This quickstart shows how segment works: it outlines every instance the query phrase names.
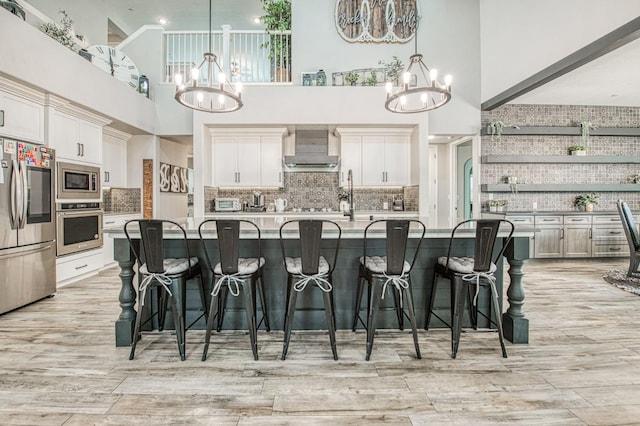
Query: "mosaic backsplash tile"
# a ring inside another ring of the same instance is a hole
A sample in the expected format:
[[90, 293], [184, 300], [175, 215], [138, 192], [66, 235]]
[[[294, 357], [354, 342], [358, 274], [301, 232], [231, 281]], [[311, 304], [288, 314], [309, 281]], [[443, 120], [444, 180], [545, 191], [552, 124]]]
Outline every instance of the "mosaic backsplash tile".
[[[288, 199], [288, 209], [297, 208], [313, 208], [317, 209], [330, 208], [336, 211], [339, 210], [339, 204], [338, 193], [343, 190], [339, 185], [339, 172], [298, 172], [290, 173], [284, 172], [284, 187], [277, 189], [258, 189], [264, 194], [265, 204], [271, 203], [278, 198]], [[418, 187], [414, 186], [407, 193], [407, 188], [386, 188], [382, 187], [366, 188], [354, 188], [354, 200], [356, 210], [382, 210], [384, 201], [388, 203], [389, 209], [393, 200], [400, 198], [405, 199], [405, 210], [417, 211]], [[237, 189], [205, 187], [204, 195], [206, 212], [214, 212], [214, 198], [219, 197], [238, 197], [243, 202], [251, 203], [253, 190], [245, 188]]]
[[[505, 105], [494, 110], [482, 113], [482, 123], [484, 127], [495, 121], [501, 121], [508, 125], [527, 126], [577, 126], [579, 122], [587, 121], [598, 127], [640, 127], [640, 107], [536, 105]], [[579, 184], [600, 183], [609, 184], [628, 183], [629, 177], [640, 173], [640, 164], [599, 164], [595, 163], [549, 164], [542, 163], [530, 164], [485, 164], [481, 168], [481, 183], [486, 184], [506, 183], [506, 176], [516, 176], [519, 184]], [[481, 155], [567, 155], [570, 146], [583, 144], [580, 136], [534, 135], [519, 136], [503, 135], [499, 138], [482, 136]], [[510, 193], [493, 193], [494, 199], [506, 200], [506, 211], [531, 211], [535, 202], [539, 211], [575, 210], [573, 202], [578, 192], [517, 192], [517, 184]], [[599, 136], [591, 134], [587, 146], [587, 155], [640, 156], [640, 137], [625, 137]], [[623, 192], [599, 192], [599, 203], [596, 210], [615, 211], [615, 202], [622, 198], [635, 210], [640, 210], [640, 184], [637, 191]], [[482, 193], [481, 200], [484, 209], [490, 194]]]
[[108, 189], [103, 189], [103, 211], [108, 214], [121, 213], [141, 213], [141, 188], [110, 188]]

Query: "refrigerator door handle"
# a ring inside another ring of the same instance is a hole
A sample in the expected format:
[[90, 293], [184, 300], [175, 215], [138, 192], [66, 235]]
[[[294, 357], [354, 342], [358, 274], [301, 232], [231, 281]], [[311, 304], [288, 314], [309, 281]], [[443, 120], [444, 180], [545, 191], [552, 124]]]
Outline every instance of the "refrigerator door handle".
[[28, 201], [28, 190], [27, 185], [26, 166], [21, 161], [20, 166], [20, 170], [22, 190], [22, 203], [19, 220], [19, 229], [23, 229], [26, 224], [26, 216]]
[[17, 228], [18, 213], [20, 209], [19, 202], [20, 199], [18, 187], [18, 182], [19, 178], [18, 171], [18, 163], [16, 160], [12, 160], [13, 165], [11, 174], [10, 193], [11, 212], [10, 217], [10, 222], [12, 230]]

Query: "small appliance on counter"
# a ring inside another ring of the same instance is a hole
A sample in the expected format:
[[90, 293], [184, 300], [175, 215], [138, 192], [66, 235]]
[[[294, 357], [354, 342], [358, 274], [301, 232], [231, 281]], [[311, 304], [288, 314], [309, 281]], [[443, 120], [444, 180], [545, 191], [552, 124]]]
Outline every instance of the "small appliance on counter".
[[395, 199], [393, 200], [392, 209], [394, 211], [404, 211], [404, 204], [403, 199], [399, 198], [400, 199]]
[[241, 211], [241, 204], [239, 198], [216, 198], [214, 201], [214, 210], [217, 212], [234, 212]]
[[259, 191], [255, 191], [253, 194], [252, 200], [252, 204], [247, 206], [245, 209], [246, 212], [263, 212], [267, 209], [265, 208], [264, 195]]

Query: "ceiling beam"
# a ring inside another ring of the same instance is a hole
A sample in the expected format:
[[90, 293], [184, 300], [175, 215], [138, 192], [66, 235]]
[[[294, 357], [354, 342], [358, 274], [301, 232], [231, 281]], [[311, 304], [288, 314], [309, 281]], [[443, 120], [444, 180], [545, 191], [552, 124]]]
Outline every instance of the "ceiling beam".
[[640, 17], [638, 17], [600, 38], [511, 87], [481, 104], [481, 111], [490, 111], [561, 76], [614, 50], [640, 38]]

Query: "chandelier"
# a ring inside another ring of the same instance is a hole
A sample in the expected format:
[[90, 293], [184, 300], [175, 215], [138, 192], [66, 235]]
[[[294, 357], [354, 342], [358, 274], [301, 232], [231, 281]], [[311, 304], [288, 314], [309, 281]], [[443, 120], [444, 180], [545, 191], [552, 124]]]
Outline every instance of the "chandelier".
[[417, 53], [417, 33], [419, 20], [416, 1], [415, 15], [416, 19], [416, 26], [414, 34], [415, 52], [409, 59], [409, 64], [406, 70], [402, 75], [402, 83], [395, 88], [392, 81], [386, 81], [386, 95], [385, 109], [395, 113], [416, 113], [428, 111], [441, 107], [451, 100], [451, 74], [444, 77], [444, 85], [438, 81], [438, 73], [436, 69], [429, 69], [423, 61], [423, 56]]
[[[226, 76], [218, 62], [217, 56], [212, 53], [212, 32], [211, 28], [212, 12], [212, 0], [209, 0], [209, 51], [204, 54], [204, 59], [197, 68], [191, 68], [190, 80], [185, 83], [182, 74], [176, 74], [174, 78], [176, 85], [175, 99], [181, 104], [192, 109], [205, 112], [216, 113], [232, 112], [240, 109], [243, 105], [241, 98], [242, 82], [237, 82], [233, 86]], [[213, 80], [217, 73], [217, 81]]]

